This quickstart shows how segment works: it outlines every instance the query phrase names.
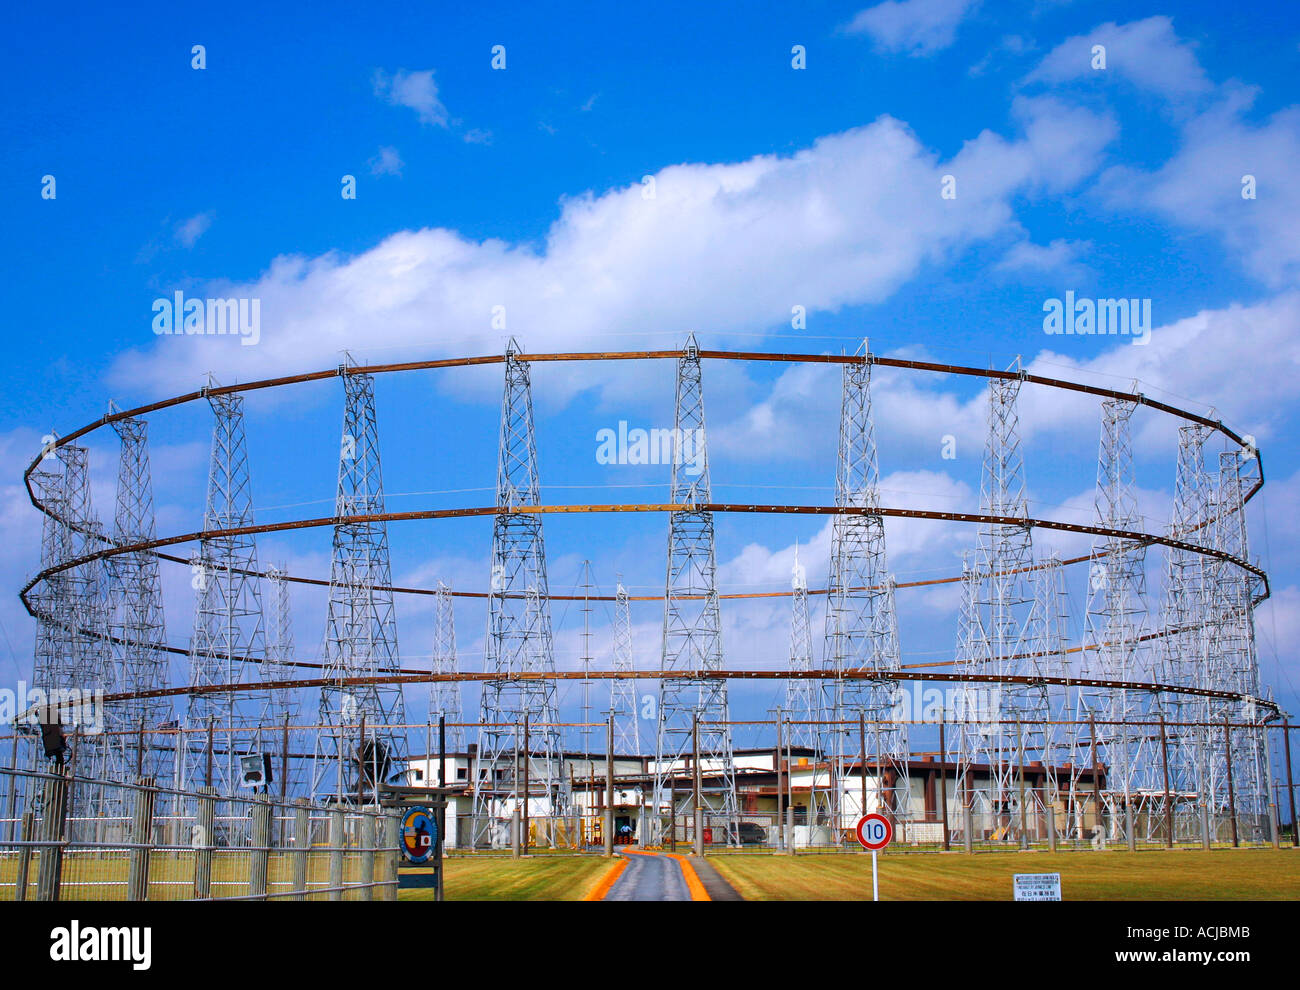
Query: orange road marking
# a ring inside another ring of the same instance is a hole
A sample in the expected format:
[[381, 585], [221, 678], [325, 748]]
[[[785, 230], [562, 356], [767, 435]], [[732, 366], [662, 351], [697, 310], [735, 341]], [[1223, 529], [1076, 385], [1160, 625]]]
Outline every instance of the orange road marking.
[[616, 856], [616, 860], [600, 881], [583, 900], [590, 901], [600, 901], [604, 899], [628, 863], [627, 859]]
[[682, 855], [671, 853], [663, 853], [667, 856], [675, 860], [680, 864], [692, 901], [712, 901], [710, 897], [690, 862]]

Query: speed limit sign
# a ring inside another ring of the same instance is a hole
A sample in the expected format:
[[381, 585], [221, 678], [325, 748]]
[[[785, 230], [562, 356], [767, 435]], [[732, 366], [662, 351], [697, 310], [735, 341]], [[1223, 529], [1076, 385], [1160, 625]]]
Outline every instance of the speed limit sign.
[[893, 830], [892, 825], [888, 819], [882, 815], [874, 813], [862, 817], [858, 822], [856, 830], [857, 839], [863, 847], [874, 852], [887, 846], [893, 838]]
[[857, 839], [863, 847], [871, 852], [872, 862], [872, 876], [873, 900], [879, 901], [879, 886], [877, 862], [877, 852], [887, 846], [893, 838], [893, 824], [883, 815], [873, 813], [863, 816], [859, 821], [856, 828]]

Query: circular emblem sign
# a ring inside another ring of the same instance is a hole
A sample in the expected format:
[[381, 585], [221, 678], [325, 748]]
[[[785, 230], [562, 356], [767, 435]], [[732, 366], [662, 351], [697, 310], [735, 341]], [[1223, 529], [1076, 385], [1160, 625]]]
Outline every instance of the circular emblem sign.
[[437, 837], [437, 824], [436, 817], [428, 808], [416, 807], [406, 811], [402, 820], [402, 851], [407, 861], [417, 865], [430, 860], [435, 848]]
[[889, 844], [893, 836], [893, 828], [889, 820], [882, 815], [873, 813], [862, 817], [858, 822], [856, 831], [858, 840], [866, 849], [874, 851], [882, 849]]

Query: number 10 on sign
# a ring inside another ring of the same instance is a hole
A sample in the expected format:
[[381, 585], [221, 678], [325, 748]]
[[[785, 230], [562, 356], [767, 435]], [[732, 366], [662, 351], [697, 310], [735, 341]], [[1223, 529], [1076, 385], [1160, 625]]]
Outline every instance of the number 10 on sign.
[[889, 844], [893, 836], [892, 824], [885, 816], [874, 813], [863, 816], [857, 823], [856, 832], [858, 842], [872, 853], [873, 900], [879, 901], [877, 861], [877, 852]]

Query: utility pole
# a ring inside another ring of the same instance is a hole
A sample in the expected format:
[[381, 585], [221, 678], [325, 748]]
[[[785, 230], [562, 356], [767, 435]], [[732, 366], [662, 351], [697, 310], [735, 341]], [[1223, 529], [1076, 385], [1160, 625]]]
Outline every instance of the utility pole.
[[605, 856], [612, 856], [614, 850], [614, 718], [612, 714], [608, 717], [606, 743], [606, 781], [605, 838]]
[[590, 744], [591, 720], [590, 694], [592, 685], [590, 675], [592, 658], [591, 649], [590, 613], [591, 569], [590, 560], [583, 560], [583, 651], [582, 662], [584, 677], [581, 685], [582, 697], [583, 724], [582, 733], [584, 756], [590, 766], [591, 748]]

